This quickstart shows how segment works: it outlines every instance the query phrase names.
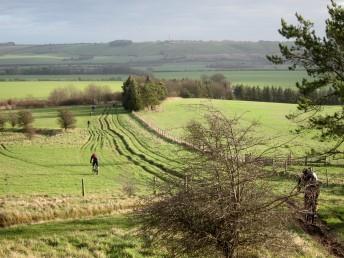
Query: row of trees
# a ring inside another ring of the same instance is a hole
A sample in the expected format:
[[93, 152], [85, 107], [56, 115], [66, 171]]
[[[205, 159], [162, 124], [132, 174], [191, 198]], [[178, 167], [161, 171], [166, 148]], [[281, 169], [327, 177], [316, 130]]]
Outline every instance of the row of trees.
[[163, 83], [159, 82], [148, 77], [144, 78], [140, 77], [134, 77], [130, 76], [123, 85], [122, 102], [124, 108], [130, 111], [136, 111], [148, 108], [152, 110], [158, 105], [159, 105], [161, 101], [165, 99], [167, 95], [167, 90]]
[[[30, 138], [35, 134], [35, 130], [33, 126], [34, 117], [31, 111], [27, 110], [23, 110], [16, 112], [11, 112], [6, 114], [4, 113], [0, 114], [0, 130], [3, 130], [8, 122], [12, 128], [18, 127], [21, 128], [24, 133]], [[58, 110], [57, 120], [60, 127], [66, 130], [71, 128], [75, 128], [76, 119], [73, 113], [69, 110], [65, 109], [60, 109], [62, 110]]]
[[[0, 74], [7, 75], [17, 75], [21, 74], [26, 75], [50, 75], [89, 74], [107, 74], [111, 75], [116, 74], [128, 74], [143, 75], [147, 74], [146, 72], [123, 65], [119, 65], [105, 64], [107, 65], [99, 64], [70, 64], [66, 65], [33, 65], [23, 66], [9, 65], [0, 67]], [[79, 61], [88, 56], [78, 58]], [[73, 61], [72, 59], [68, 61]]]
[[52, 91], [49, 96], [48, 100], [51, 104], [56, 106], [61, 105], [80, 105], [104, 103], [110, 102], [119, 99], [119, 94], [114, 92], [107, 86], [102, 86], [90, 85], [83, 90], [78, 89], [74, 87], [57, 88]]
[[49, 106], [55, 106], [78, 105], [92, 105], [102, 103], [106, 103], [116, 101], [120, 101], [121, 98], [121, 94], [117, 92], [113, 92], [108, 86], [102, 86], [90, 85], [82, 90], [76, 88], [72, 86], [67, 87], [63, 88], [57, 88], [52, 91], [47, 99], [38, 99], [32, 98], [16, 100], [17, 99], [9, 99], [5, 101], [0, 101], [0, 105], [9, 108], [7, 109], [20, 108], [41, 108]]
[[[168, 91], [168, 96], [176, 96], [186, 98], [202, 98], [225, 99], [231, 99], [255, 101], [286, 103], [298, 103], [299, 99], [305, 96], [297, 90], [286, 88], [270, 86], [261, 87], [257, 86], [252, 86], [236, 85], [232, 86], [230, 82], [226, 80], [224, 76], [220, 74], [216, 74], [210, 77], [204, 76], [203, 75], [201, 80], [192, 80], [188, 79], [163, 81]], [[320, 90], [311, 92], [306, 96], [317, 103], [327, 105], [339, 105], [342, 103], [340, 99], [333, 94], [334, 92], [332, 88], [326, 88]]]
[[13, 128], [17, 126], [19, 126], [28, 137], [29, 138], [33, 137], [34, 131], [33, 127], [32, 125], [34, 121], [34, 118], [31, 112], [26, 110], [22, 110], [15, 113], [13, 112], [6, 114], [0, 114], [0, 130], [4, 130], [6, 123], [9, 123], [12, 127]]
[[[275, 87], [271, 87], [267, 86], [262, 88], [263, 87], [253, 86], [251, 87], [249, 86], [238, 85], [233, 87], [233, 93], [232, 95], [234, 99], [242, 100], [257, 101], [269, 102], [286, 103], [297, 103], [304, 96], [297, 91], [289, 88]], [[314, 102], [325, 105], [341, 105], [341, 100], [337, 97], [333, 95], [333, 90], [330, 88], [328, 88], [312, 92], [308, 96], [308, 98], [312, 99]]]

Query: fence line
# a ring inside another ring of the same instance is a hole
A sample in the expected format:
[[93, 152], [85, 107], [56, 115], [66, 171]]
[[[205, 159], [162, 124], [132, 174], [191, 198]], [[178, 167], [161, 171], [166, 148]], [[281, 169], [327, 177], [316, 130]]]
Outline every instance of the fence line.
[[183, 145], [184, 146], [193, 148], [192, 144], [191, 144], [187, 142], [181, 138], [173, 135], [166, 130], [164, 130], [154, 125], [151, 122], [147, 121], [141, 116], [137, 113], [136, 112], [132, 112], [132, 115], [141, 123], [148, 128], [153, 131], [161, 137], [167, 139], [167, 140], [177, 144]]
[[[287, 171], [288, 167], [293, 165], [304, 166], [325, 166], [333, 164], [334, 159], [329, 156], [315, 157], [317, 156], [307, 156], [299, 157], [293, 156], [291, 152], [285, 156], [273, 157], [263, 157], [255, 158], [248, 154], [242, 158], [246, 160], [252, 158], [262, 163], [267, 166], [272, 166], [275, 171], [275, 167], [283, 167], [283, 171]], [[153, 131], [158, 135], [163, 138], [171, 142], [182, 145], [189, 148], [196, 149], [198, 148], [179, 137], [177, 137], [168, 132], [168, 130], [164, 130], [156, 126], [152, 123], [145, 120], [142, 116], [135, 112], [132, 112], [132, 115], [142, 124], [149, 129]], [[343, 165], [344, 163], [344, 154], [343, 157], [339, 159], [343, 161], [343, 163], [339, 162], [334, 163], [337, 165]]]

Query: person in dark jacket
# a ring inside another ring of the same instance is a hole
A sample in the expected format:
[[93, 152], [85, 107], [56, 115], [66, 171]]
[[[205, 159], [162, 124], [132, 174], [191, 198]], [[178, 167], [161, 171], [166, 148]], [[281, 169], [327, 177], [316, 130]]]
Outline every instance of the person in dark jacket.
[[98, 159], [96, 153], [94, 153], [91, 155], [90, 162], [91, 163], [93, 168], [97, 168], [96, 167], [98, 168], [99, 164], [98, 163]]

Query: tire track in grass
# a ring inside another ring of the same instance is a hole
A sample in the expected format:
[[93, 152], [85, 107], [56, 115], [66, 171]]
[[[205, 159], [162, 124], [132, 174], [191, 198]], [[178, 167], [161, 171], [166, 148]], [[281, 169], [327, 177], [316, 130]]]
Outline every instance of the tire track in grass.
[[[90, 145], [90, 149], [94, 151], [97, 147], [100, 140], [103, 141], [108, 141], [109, 145], [121, 156], [122, 156], [127, 159], [130, 163], [139, 167], [145, 171], [165, 181], [168, 179], [163, 176], [162, 176], [160, 171], [156, 171], [148, 166], [142, 165], [142, 162], [134, 159], [130, 155], [126, 154], [124, 150], [123, 151], [119, 145], [119, 144], [113, 136], [107, 129], [105, 124], [106, 124], [105, 120], [108, 113], [107, 110], [109, 109], [105, 108], [104, 109], [100, 116], [99, 116], [96, 121], [97, 125], [96, 127], [94, 121], [92, 128], [89, 130], [92, 135]], [[97, 127], [99, 126], [100, 128]]]
[[[111, 117], [111, 118], [116, 128], [120, 130], [119, 134], [123, 133], [122, 134], [124, 142], [125, 140], [128, 144], [128, 146], [131, 150], [133, 152], [137, 155], [138, 155], [143, 159], [150, 163], [153, 161], [155, 166], [160, 166], [159, 168], [164, 170], [165, 171], [168, 169], [172, 171], [176, 171], [176, 166], [173, 166], [173, 168], [169, 167], [166, 167], [166, 162], [165, 162], [158, 158], [153, 153], [149, 151], [148, 152], [146, 148], [140, 148], [143, 147], [139, 144], [129, 136], [128, 135], [125, 131], [126, 130], [121, 129], [114, 120], [114, 116]], [[159, 163], [154, 161], [157, 160], [159, 161]], [[133, 149], [130, 145], [134, 147], [135, 149]], [[139, 152], [140, 153], [135, 152], [135, 150]]]
[[92, 135], [89, 128], [87, 129], [89, 130], [87, 130], [89, 134], [89, 137], [87, 141], [86, 140], [86, 144], [85, 142], [81, 147], [81, 151], [82, 150], [86, 149], [89, 144], [92, 140]]
[[149, 153], [152, 158], [156, 158], [157, 157], [164, 163], [172, 162], [179, 165], [182, 165], [182, 162], [169, 158], [164, 155], [160, 154], [160, 153], [153, 150], [138, 137], [137, 136], [136, 134], [129, 129], [123, 129], [126, 128], [120, 120], [120, 118], [118, 114], [116, 115], [118, 123], [120, 127], [120, 130], [122, 127], [122, 132], [126, 134], [129, 138], [134, 138], [138, 145], [143, 148], [143, 149]]
[[[106, 130], [112, 133], [113, 136], [115, 136], [114, 139], [118, 138], [121, 142], [126, 150], [130, 153], [130, 159], [133, 160], [131, 156], [139, 158], [143, 162], [145, 162], [161, 171], [168, 173], [168, 174], [179, 178], [183, 178], [183, 175], [179, 172], [166, 167], [165, 166], [147, 158], [144, 154], [140, 153], [138, 153], [130, 147], [129, 143], [126, 140], [124, 136], [117, 131], [111, 128], [110, 123], [107, 118], [106, 116], [104, 120], [106, 126]], [[118, 142], [117, 145], [118, 147]]]
[[[148, 162], [146, 162], [135, 155], [133, 155], [129, 152], [125, 146], [122, 141], [121, 142], [117, 136], [112, 134], [108, 121], [105, 116], [102, 121], [104, 132], [106, 132], [111, 140], [109, 140], [113, 143], [111, 144], [117, 151], [119, 155], [124, 157], [130, 162], [139, 167], [145, 171], [155, 176], [164, 181], [165, 181], [169, 180], [161, 174], [161, 169], [155, 167], [148, 163], [149, 164], [143, 164]], [[139, 158], [139, 160], [138, 160], [134, 158]]]

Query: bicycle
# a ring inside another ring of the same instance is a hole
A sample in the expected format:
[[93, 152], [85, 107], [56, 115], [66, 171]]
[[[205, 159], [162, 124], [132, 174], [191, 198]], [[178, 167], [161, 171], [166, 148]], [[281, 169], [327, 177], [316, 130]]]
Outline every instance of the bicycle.
[[98, 175], [99, 168], [98, 164], [94, 164], [92, 167], [92, 171], [94, 175]]

